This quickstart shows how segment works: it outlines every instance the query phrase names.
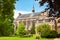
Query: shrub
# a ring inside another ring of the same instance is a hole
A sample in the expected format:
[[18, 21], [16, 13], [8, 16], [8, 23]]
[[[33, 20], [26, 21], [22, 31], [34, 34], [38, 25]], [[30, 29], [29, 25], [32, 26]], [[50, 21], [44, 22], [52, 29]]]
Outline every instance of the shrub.
[[24, 36], [25, 34], [25, 27], [24, 23], [21, 22], [19, 25], [19, 27], [17, 29], [16, 34], [20, 36]]
[[59, 39], [60, 38], [60, 34], [58, 34]]
[[41, 35], [41, 37], [46, 37], [48, 34], [50, 30], [50, 25], [48, 24], [44, 24], [46, 23], [42, 24], [38, 26], [37, 27], [36, 29], [38, 34], [39, 31]]
[[11, 25], [7, 19], [3, 22], [4, 23], [0, 22], [0, 36], [11, 36], [12, 35], [14, 30], [12, 29], [14, 29], [13, 26], [14, 25]]
[[40, 35], [39, 34], [35, 34], [34, 33], [33, 38], [38, 39], [40, 39]]
[[49, 31], [49, 32], [47, 36], [47, 38], [54, 38], [58, 36], [58, 32], [56, 30], [53, 30]]
[[40, 39], [40, 36], [38, 35], [36, 35], [36, 39]]
[[38, 31], [36, 32], [48, 31], [50, 30], [50, 26], [51, 25], [47, 24], [43, 23], [45, 24], [38, 25], [36, 29]]
[[20, 27], [18, 27], [16, 32], [17, 36], [24, 37], [30, 37], [32, 35], [29, 35], [29, 30], [25, 30], [25, 26], [24, 23], [21, 22], [19, 26]]

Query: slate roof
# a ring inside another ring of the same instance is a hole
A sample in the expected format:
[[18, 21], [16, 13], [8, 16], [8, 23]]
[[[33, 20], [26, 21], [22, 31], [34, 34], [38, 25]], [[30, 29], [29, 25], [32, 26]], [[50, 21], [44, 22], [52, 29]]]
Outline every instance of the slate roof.
[[22, 15], [18, 17], [20, 18], [25, 18], [30, 16], [32, 14], [22, 14]]
[[35, 13], [33, 16], [33, 17], [40, 16], [41, 16], [41, 15], [40, 11], [39, 13]]
[[21, 14], [21, 16], [16, 17], [18, 18], [24, 18], [33, 17], [40, 16], [42, 14], [39, 12], [35, 13], [31, 13], [27, 14]]

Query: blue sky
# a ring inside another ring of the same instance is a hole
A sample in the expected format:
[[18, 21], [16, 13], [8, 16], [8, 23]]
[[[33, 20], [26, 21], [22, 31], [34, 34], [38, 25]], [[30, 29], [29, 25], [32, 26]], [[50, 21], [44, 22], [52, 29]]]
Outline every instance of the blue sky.
[[[32, 8], [34, 4], [35, 10], [35, 12], [40, 12], [44, 10], [46, 7], [46, 3], [45, 5], [41, 7], [38, 2], [37, 2], [33, 0], [18, 0], [20, 1], [16, 1], [15, 8], [15, 15], [17, 15], [19, 12], [24, 13], [32, 12]], [[16, 17], [18, 16], [14, 16]]]

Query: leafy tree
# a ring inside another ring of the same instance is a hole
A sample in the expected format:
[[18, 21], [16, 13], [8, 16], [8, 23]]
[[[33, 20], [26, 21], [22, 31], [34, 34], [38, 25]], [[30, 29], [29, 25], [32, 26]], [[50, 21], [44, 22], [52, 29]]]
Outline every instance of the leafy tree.
[[[1, 29], [0, 33], [4, 34], [5, 35], [10, 32], [7, 31], [10, 30], [12, 32], [9, 28], [11, 27], [12, 28], [13, 24], [14, 17], [13, 19], [14, 14], [13, 10], [15, 9], [14, 3], [15, 5], [16, 0], [0, 0], [0, 25], [1, 23], [0, 28], [1, 28], [0, 31]], [[6, 20], [7, 20], [7, 21], [6, 22]], [[12, 30], [13, 30], [14, 29], [12, 29]], [[3, 30], [3, 31], [2, 32], [2, 30]], [[7, 32], [7, 33], [6, 34], [6, 32]]]
[[[16, 0], [11, 0], [13, 1], [9, 0], [5, 1], [7, 0], [1, 0], [0, 3], [1, 3], [0, 8], [1, 9], [0, 12], [1, 10], [0, 15], [2, 16], [3, 22], [7, 17], [9, 21], [10, 20], [12, 23], [13, 19], [12, 21], [13, 17], [13, 13], [14, 14], [13, 10], [15, 9], [14, 4]], [[7, 8], [7, 6], [8, 6], [8, 7]]]
[[7, 19], [3, 22], [4, 23], [0, 22], [0, 36], [11, 36], [13, 33], [13, 26], [10, 26], [8, 19]]
[[16, 33], [16, 34], [20, 36], [24, 36], [25, 34], [25, 27], [24, 23], [21, 22], [18, 27]]
[[39, 3], [42, 7], [45, 3], [48, 3], [47, 7], [45, 11], [47, 10], [51, 10], [49, 12], [49, 17], [52, 17], [53, 15], [54, 18], [55, 30], [57, 30], [57, 24], [55, 18], [55, 17], [59, 18], [60, 16], [60, 0], [40, 0], [42, 1], [38, 0], [34, 0], [37, 1], [39, 1]]

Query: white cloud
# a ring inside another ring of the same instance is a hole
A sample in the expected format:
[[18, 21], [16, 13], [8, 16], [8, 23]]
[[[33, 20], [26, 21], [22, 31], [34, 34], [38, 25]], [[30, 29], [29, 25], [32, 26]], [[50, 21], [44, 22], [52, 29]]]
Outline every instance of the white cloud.
[[14, 10], [14, 18], [18, 18], [16, 17], [20, 14], [18, 13], [25, 14], [32, 13], [28, 11], [24, 11]]

